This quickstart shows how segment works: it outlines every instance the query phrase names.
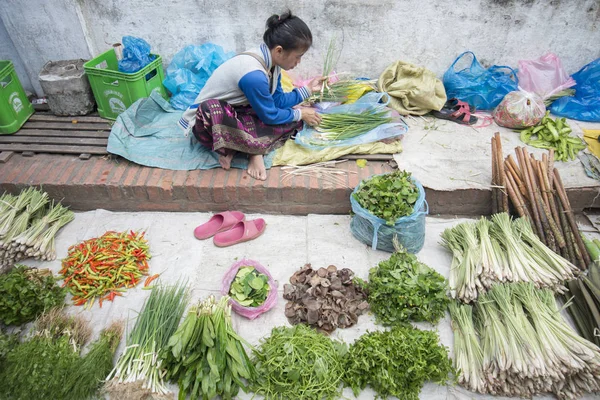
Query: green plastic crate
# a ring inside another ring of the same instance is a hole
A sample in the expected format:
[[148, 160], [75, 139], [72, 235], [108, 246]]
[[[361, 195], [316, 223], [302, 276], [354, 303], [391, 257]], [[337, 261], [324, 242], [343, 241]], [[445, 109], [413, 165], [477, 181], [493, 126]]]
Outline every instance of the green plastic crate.
[[34, 112], [34, 109], [25, 92], [18, 78], [11, 61], [0, 61], [0, 134], [11, 134], [17, 132]]
[[138, 99], [148, 97], [153, 90], [157, 89], [163, 97], [167, 99], [167, 93], [163, 85], [164, 75], [161, 56], [156, 55], [156, 59], [139, 71], [134, 73], [124, 73], [118, 71], [118, 61], [113, 48], [84, 64], [84, 69], [88, 77], [98, 108], [98, 112], [101, 117], [113, 120]]

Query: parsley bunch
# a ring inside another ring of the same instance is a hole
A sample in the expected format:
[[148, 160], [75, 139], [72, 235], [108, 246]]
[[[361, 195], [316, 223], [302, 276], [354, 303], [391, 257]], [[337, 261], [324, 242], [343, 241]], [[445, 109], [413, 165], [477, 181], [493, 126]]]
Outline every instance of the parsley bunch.
[[428, 266], [418, 261], [417, 257], [402, 249], [392, 254], [390, 258], [379, 263], [377, 267], [371, 269], [369, 275], [369, 281], [366, 285], [369, 305], [378, 322], [387, 326], [400, 325], [409, 321], [419, 322], [424, 321], [436, 324], [444, 315], [450, 299], [445, 295], [449, 287], [444, 277]]

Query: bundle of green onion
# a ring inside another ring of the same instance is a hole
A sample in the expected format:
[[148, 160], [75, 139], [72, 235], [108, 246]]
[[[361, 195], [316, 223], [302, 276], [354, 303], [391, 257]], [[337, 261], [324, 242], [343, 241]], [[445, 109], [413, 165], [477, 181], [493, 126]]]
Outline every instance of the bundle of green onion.
[[107, 377], [107, 381], [113, 378], [111, 392], [117, 392], [117, 384], [128, 383], [141, 383], [142, 389], [146, 389], [152, 393], [165, 394], [169, 393], [164, 381], [165, 373], [163, 362], [159, 355], [167, 346], [169, 339], [177, 329], [180, 320], [186, 307], [189, 297], [189, 289], [182, 283], [171, 287], [155, 286], [144, 306], [143, 310], [139, 313], [135, 324], [127, 338], [125, 350], [119, 359], [116, 366]]
[[529, 222], [523, 218], [512, 220], [506, 212], [492, 215], [492, 222], [484, 218], [477, 222], [465, 222], [442, 232], [442, 244], [453, 253], [453, 257], [449, 279], [451, 295], [467, 303], [477, 299], [478, 295], [486, 291], [495, 284], [501, 282], [532, 282], [538, 287], [544, 287], [560, 293], [566, 290], [564, 282], [572, 279], [580, 272], [577, 267], [548, 248], [535, 234]]
[[374, 90], [372, 86], [364, 81], [351, 79], [343, 79], [333, 83], [327, 84], [323, 87], [322, 91], [314, 93], [308, 100], [310, 103], [321, 102], [352, 103], [366, 93]]
[[331, 144], [337, 141], [350, 139], [366, 133], [381, 125], [392, 121], [389, 111], [381, 108], [377, 108], [364, 111], [360, 113], [349, 113], [321, 114], [322, 121], [315, 129], [318, 133], [312, 136], [312, 144], [323, 145]]
[[[600, 388], [600, 348], [577, 335], [561, 316], [552, 292], [546, 289], [538, 289], [531, 283], [514, 283], [494, 286], [487, 294], [482, 295], [474, 309], [467, 305], [454, 305], [450, 309], [455, 337], [455, 367], [462, 369], [459, 383], [471, 390], [496, 395], [527, 397], [552, 391], [559, 399], [576, 399], [586, 392], [597, 392]], [[471, 309], [476, 310], [471, 317]]]

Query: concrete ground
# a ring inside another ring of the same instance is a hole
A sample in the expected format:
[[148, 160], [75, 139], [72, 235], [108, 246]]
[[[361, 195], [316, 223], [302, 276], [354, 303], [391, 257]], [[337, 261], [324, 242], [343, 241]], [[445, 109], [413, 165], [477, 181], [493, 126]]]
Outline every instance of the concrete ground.
[[[233, 324], [238, 333], [252, 344], [257, 344], [262, 337], [268, 336], [273, 327], [288, 324], [284, 312], [285, 302], [281, 295], [283, 286], [294, 272], [306, 263], [312, 263], [313, 267], [326, 267], [331, 264], [352, 269], [358, 277], [367, 278], [369, 269], [389, 257], [389, 253], [374, 250], [355, 239], [349, 229], [350, 217], [346, 215], [323, 215], [291, 216], [249, 214], [246, 219], [261, 217], [268, 221], [265, 233], [255, 240], [226, 248], [216, 248], [210, 240], [198, 241], [193, 236], [193, 229], [211, 216], [206, 213], [128, 213], [97, 210], [76, 214], [76, 219], [61, 230], [56, 239], [57, 260], [50, 262], [24, 261], [27, 265], [48, 268], [57, 273], [60, 268], [60, 259], [66, 256], [68, 247], [80, 241], [99, 236], [109, 230], [145, 230], [151, 249], [150, 273], [161, 273], [160, 280], [164, 283], [173, 283], [181, 279], [187, 280], [192, 291], [192, 303], [210, 294], [220, 294], [222, 276], [233, 263], [244, 258], [256, 260], [265, 265], [278, 282], [278, 304], [253, 322], [233, 314]], [[94, 340], [101, 330], [115, 319], [127, 319], [130, 329], [133, 325], [135, 316], [151, 292], [138, 287], [127, 291], [125, 298], [118, 298], [112, 303], [106, 301], [101, 309], [97, 303], [89, 310], [72, 306], [68, 307], [68, 313], [84, 315], [94, 329]], [[458, 219], [427, 218], [425, 245], [418, 258], [447, 277], [449, 272], [451, 257], [439, 244], [440, 232], [462, 221]], [[450, 388], [427, 383], [421, 393], [421, 399], [436, 400], [491, 399], [496, 397], [474, 395], [458, 387]], [[364, 314], [353, 328], [336, 330], [331, 337], [351, 342], [367, 331], [383, 328], [375, 325], [373, 316]], [[419, 324], [419, 328], [436, 330], [439, 334], [441, 342], [452, 350], [453, 338], [448, 316], [437, 325]], [[365, 400], [374, 398], [374, 392], [367, 388], [358, 398]], [[343, 394], [350, 400], [354, 396], [347, 388]], [[252, 394], [241, 394], [239, 399], [250, 399]], [[124, 350], [124, 339], [119, 349], [119, 354]], [[537, 400], [553, 398], [540, 396]], [[597, 398], [588, 395], [585, 399]]]

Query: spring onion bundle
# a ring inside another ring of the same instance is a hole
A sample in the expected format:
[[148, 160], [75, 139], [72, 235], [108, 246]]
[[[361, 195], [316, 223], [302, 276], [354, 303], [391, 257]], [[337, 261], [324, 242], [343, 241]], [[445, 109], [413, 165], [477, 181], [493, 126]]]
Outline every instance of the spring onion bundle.
[[324, 102], [347, 103], [352, 103], [366, 93], [374, 90], [371, 84], [361, 80], [349, 79], [342, 79], [333, 83], [327, 84], [323, 91], [315, 93], [307, 100], [310, 102]]
[[453, 253], [453, 257], [449, 280], [452, 297], [457, 298], [465, 302], [471, 302], [495, 284], [501, 282], [532, 282], [538, 287], [548, 288], [560, 293], [566, 290], [564, 282], [572, 279], [580, 272], [577, 267], [545, 246], [535, 234], [529, 222], [524, 217], [512, 221], [507, 213], [492, 215], [492, 222], [484, 218], [477, 222], [466, 222], [442, 232], [442, 244]]
[[461, 369], [460, 384], [471, 390], [496, 395], [527, 397], [552, 391], [559, 399], [576, 399], [585, 392], [595, 392], [600, 390], [600, 349], [592, 343], [578, 336], [562, 317], [550, 290], [537, 288], [531, 283], [513, 283], [494, 286], [489, 292], [482, 296], [474, 308], [468, 305], [453, 305], [450, 309], [455, 337], [455, 366]]
[[189, 291], [186, 286], [180, 284], [171, 287], [155, 286], [143, 309], [139, 314], [135, 324], [128, 336], [125, 350], [119, 359], [116, 366], [108, 376], [106, 380], [115, 379], [110, 385], [109, 391], [117, 394], [119, 384], [126, 383], [141, 383], [142, 388], [154, 393], [167, 394], [168, 390], [164, 381], [165, 371], [163, 367], [163, 362], [159, 355], [167, 346], [169, 339], [175, 332], [185, 309], [189, 296]]
[[54, 260], [56, 256], [54, 239], [58, 231], [65, 225], [74, 219], [74, 213], [58, 203], [50, 202], [48, 198], [48, 194], [31, 187], [16, 196], [5, 194], [0, 197], [0, 270], [11, 268], [17, 262], [29, 257], [33, 257], [39, 260]]

